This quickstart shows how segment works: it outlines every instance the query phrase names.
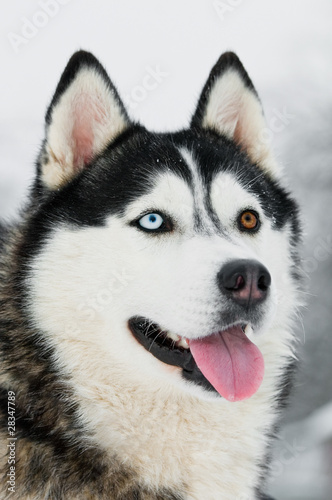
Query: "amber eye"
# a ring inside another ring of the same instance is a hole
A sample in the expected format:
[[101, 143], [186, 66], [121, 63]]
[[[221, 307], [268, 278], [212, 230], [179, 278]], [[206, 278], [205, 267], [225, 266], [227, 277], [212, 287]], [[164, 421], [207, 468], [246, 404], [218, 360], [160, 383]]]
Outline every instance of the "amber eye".
[[239, 220], [239, 226], [240, 230], [242, 230], [253, 231], [258, 229], [260, 224], [258, 214], [252, 211], [246, 210], [240, 215]]

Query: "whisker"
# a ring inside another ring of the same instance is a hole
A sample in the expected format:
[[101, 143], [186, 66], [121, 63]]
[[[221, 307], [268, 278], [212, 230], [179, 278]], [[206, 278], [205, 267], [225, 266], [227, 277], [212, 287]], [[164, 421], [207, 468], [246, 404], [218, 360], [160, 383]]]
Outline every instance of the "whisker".
[[150, 352], [153, 345], [156, 341], [160, 335], [162, 335], [163, 332], [161, 330], [158, 335], [154, 338], [149, 348], [149, 352]]

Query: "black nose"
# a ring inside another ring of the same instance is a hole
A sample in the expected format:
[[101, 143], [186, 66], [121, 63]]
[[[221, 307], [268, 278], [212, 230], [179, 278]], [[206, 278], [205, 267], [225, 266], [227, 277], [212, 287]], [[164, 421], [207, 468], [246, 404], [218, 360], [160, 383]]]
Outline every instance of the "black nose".
[[234, 260], [223, 266], [217, 276], [218, 286], [222, 293], [227, 295], [238, 304], [247, 307], [253, 306], [262, 301], [266, 298], [271, 282], [271, 277], [268, 271], [263, 265], [256, 261], [252, 260]]

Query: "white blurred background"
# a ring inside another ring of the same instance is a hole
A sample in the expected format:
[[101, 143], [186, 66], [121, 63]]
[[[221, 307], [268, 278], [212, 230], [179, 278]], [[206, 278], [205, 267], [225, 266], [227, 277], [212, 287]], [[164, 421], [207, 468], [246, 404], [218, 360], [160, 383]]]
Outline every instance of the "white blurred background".
[[[43, 117], [60, 75], [72, 53], [80, 48], [92, 51], [105, 66], [127, 105], [131, 116], [154, 130], [171, 130], [187, 125], [200, 92], [211, 68], [223, 51], [232, 50], [238, 54], [249, 73], [264, 104], [269, 134], [292, 187], [302, 207], [305, 231], [304, 264], [308, 277], [308, 304], [298, 328], [300, 366], [291, 401], [283, 420], [281, 437], [275, 451], [269, 491], [279, 500], [332, 500], [332, 494], [332, 240], [332, 146], [331, 142], [332, 106], [332, 0], [274, 0], [269, 2], [262, 0], [169, 0], [165, 2], [153, 0], [79, 0], [17, 0], [13, 2], [2, 2], [0, 9], [1, 90], [0, 95], [0, 216], [11, 219], [24, 199], [34, 174], [34, 162], [43, 134]], [[154, 89], [147, 89], [145, 75], [156, 73]]]

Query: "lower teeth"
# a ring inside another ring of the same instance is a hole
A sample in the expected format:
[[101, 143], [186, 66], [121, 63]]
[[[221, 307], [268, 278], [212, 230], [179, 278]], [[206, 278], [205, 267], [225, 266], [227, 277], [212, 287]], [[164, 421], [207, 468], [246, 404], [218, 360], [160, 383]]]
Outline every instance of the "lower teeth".
[[171, 332], [167, 333], [167, 337], [176, 342], [180, 341], [180, 336], [176, 335], [178, 334], [170, 333]]
[[189, 349], [189, 346], [187, 342], [184, 338], [180, 338], [182, 339], [178, 342], [176, 344], [177, 347], [181, 347], [185, 349]]

